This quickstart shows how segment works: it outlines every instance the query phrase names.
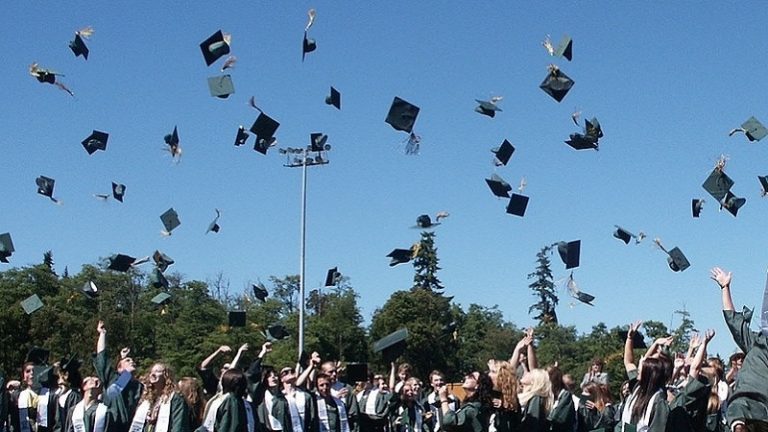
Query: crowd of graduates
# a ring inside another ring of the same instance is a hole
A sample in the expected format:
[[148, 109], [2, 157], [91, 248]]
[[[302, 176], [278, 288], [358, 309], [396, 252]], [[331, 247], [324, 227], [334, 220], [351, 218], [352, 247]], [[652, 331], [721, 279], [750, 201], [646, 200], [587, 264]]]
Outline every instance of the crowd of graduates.
[[670, 353], [671, 337], [656, 339], [636, 361], [641, 321], [630, 324], [624, 347], [623, 360], [628, 379], [622, 383], [619, 395], [612, 395], [602, 359], [596, 358], [581, 380], [562, 372], [557, 364], [538, 365], [533, 330], [527, 330], [508, 359], [489, 359], [485, 371], [468, 371], [460, 385], [447, 384], [443, 373], [435, 369], [421, 380], [407, 363], [390, 362], [389, 370], [373, 374], [365, 365], [323, 360], [316, 351], [294, 365], [268, 366], [271, 342], [264, 343], [254, 361], [245, 369], [238, 364], [249, 344], [242, 344], [230, 361], [215, 369], [216, 359], [233, 350], [223, 345], [201, 362], [197, 369], [199, 377], [175, 378], [169, 364], [156, 363], [140, 378], [129, 348], [123, 348], [115, 360], [108, 357], [106, 328], [103, 322], [97, 324], [98, 337], [93, 362], [94, 376], [81, 376], [81, 362], [71, 357], [42, 368], [47, 353], [42, 348], [31, 349], [18, 381], [0, 376], [0, 432], [255, 432], [276, 431], [299, 432], [420, 432], [457, 431], [488, 432], [693, 431], [759, 430], [767, 424], [766, 335], [748, 330], [752, 311], [735, 312], [730, 293], [731, 275], [715, 267], [711, 277], [721, 286], [724, 316], [735, 341], [742, 351], [730, 359], [728, 371], [719, 357], [707, 357], [707, 346], [714, 336], [713, 330], [692, 337], [686, 353]]

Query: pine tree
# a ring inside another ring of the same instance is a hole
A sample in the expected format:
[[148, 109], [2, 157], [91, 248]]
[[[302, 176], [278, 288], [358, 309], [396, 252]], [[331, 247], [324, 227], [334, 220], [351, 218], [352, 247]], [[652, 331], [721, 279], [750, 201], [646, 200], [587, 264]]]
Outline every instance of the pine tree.
[[539, 320], [540, 324], [552, 323], [557, 324], [557, 318], [555, 309], [559, 300], [555, 290], [549, 256], [553, 245], [542, 247], [542, 249], [537, 254], [537, 266], [536, 270], [528, 275], [528, 279], [535, 279], [535, 281], [528, 286], [539, 300], [529, 308], [529, 312], [538, 311], [538, 315], [535, 318]]
[[435, 293], [440, 293], [445, 289], [436, 274], [440, 267], [438, 266], [439, 260], [434, 242], [435, 233], [431, 231], [423, 231], [421, 234], [421, 240], [417, 245], [413, 264], [415, 271], [412, 290], [417, 290], [421, 289]]
[[52, 252], [53, 251], [49, 250], [44, 253], [44, 258], [43, 263], [47, 268], [53, 272], [54, 270], [54, 262]]

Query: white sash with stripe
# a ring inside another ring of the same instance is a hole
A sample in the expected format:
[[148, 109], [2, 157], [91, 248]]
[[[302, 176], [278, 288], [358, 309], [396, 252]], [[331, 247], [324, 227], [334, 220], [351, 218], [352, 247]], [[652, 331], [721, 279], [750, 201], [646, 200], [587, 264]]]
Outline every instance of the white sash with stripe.
[[[330, 428], [328, 416], [327, 407], [325, 400], [322, 396], [319, 396], [317, 402], [318, 417], [320, 421], [320, 432], [330, 432]], [[346, 410], [344, 404], [340, 399], [333, 397], [333, 399], [336, 404], [338, 410], [338, 414], [341, 432], [350, 432], [349, 424]]]

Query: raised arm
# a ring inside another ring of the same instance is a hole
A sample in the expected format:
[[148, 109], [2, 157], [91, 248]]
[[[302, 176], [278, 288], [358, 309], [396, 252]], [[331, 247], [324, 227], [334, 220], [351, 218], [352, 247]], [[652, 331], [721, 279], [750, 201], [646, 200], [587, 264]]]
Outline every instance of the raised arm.
[[300, 387], [307, 383], [311, 375], [320, 363], [320, 356], [318, 352], [313, 352], [310, 358], [310, 362], [308, 366], [298, 377], [295, 384], [298, 387]]
[[532, 338], [527, 335], [527, 334], [516, 344], [509, 362], [513, 371], [517, 370], [520, 360], [521, 354], [523, 349], [526, 349], [527, 354], [527, 346], [532, 342]]
[[220, 353], [231, 352], [231, 348], [226, 345], [221, 345], [217, 350], [212, 353], [202, 361], [199, 367], [202, 371], [208, 368], [208, 366]]
[[700, 341], [700, 345], [696, 353], [691, 362], [689, 373], [689, 376], [694, 379], [698, 378], [702, 365], [706, 356], [706, 349], [709, 341], [711, 341], [715, 334], [715, 330], [709, 329], [711, 330], [707, 330], [704, 336]]
[[394, 361], [390, 363], [390, 371], [388, 383], [389, 389], [392, 391], [394, 391], [396, 383], [396, 365]]
[[531, 340], [527, 345], [527, 352], [528, 370], [530, 371], [534, 369], [538, 368], [538, 364], [536, 356], [535, 347], [533, 342], [534, 338], [534, 331], [532, 327], [527, 330], [527, 337]]
[[732, 277], [732, 273], [723, 271], [720, 267], [714, 267], [711, 271], [711, 279], [717, 282], [721, 289], [722, 307], [724, 311], [733, 311], [735, 310], [732, 299], [730, 289], [730, 285]]
[[236, 368], [239, 361], [241, 357], [243, 352], [248, 350], [249, 345], [246, 343], [242, 345], [241, 345], [238, 350], [234, 358], [231, 363], [230, 367], [232, 368]]
[[99, 353], [103, 352], [106, 348], [106, 328], [103, 321], [98, 321], [97, 328], [98, 335], [96, 352]]
[[634, 355], [633, 348], [634, 350], [633, 340], [634, 336], [639, 328], [642, 324], [642, 321], [639, 320], [632, 323], [630, 323], [626, 341], [624, 347], [624, 355], [623, 357], [625, 369], [628, 372], [638, 369], [634, 362]]

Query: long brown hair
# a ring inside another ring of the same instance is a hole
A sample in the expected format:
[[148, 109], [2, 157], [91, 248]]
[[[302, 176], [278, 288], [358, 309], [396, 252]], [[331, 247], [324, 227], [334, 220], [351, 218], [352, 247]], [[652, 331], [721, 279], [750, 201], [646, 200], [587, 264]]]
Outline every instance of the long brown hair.
[[632, 423], [635, 424], [642, 418], [647, 407], [653, 397], [658, 391], [663, 389], [669, 377], [666, 373], [671, 372], [669, 367], [664, 363], [668, 361], [666, 358], [652, 358], [646, 358], [643, 362], [639, 381], [637, 385], [637, 395], [632, 409], [631, 418]]
[[501, 405], [504, 410], [515, 411], [520, 411], [520, 405], [517, 397], [518, 389], [518, 383], [516, 371], [512, 370], [511, 364], [507, 361], [497, 362], [496, 388], [501, 394]]
[[203, 394], [202, 388], [197, 379], [193, 377], [182, 377], [178, 384], [179, 393], [183, 396], [185, 401], [190, 409], [191, 413], [195, 420], [196, 424], [202, 424], [205, 406], [206, 403]]
[[[158, 362], [158, 363], [153, 364], [152, 368], [142, 377], [142, 382], [144, 390], [141, 397], [141, 401], [148, 400], [152, 406], [159, 400], [163, 402], [170, 398], [173, 392], [176, 391], [176, 383], [174, 379], [172, 370], [168, 364]], [[163, 376], [165, 380], [165, 384], [160, 394], [156, 394], [152, 385], [149, 379], [151, 374], [151, 369], [158, 365], [162, 366], [164, 369]]]

